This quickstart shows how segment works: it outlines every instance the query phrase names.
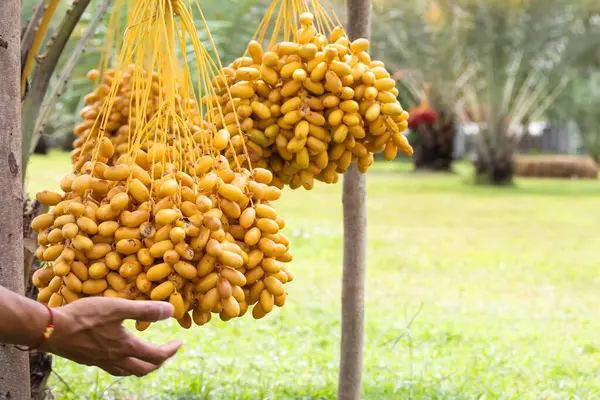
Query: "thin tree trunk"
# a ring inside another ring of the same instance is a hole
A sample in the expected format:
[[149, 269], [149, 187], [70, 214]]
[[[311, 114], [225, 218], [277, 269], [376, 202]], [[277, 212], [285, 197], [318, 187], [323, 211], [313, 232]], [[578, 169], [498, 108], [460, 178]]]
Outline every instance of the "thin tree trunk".
[[[23, 223], [22, 215], [23, 197], [21, 178], [21, 135], [20, 66], [20, 0], [1, 0], [0, 5], [0, 188], [0, 262], [0, 284], [8, 289], [22, 294], [24, 290], [23, 265], [23, 239], [22, 235]], [[11, 399], [26, 400], [30, 398], [28, 354], [6, 345], [0, 345], [0, 399]]]
[[[342, 314], [341, 353], [338, 388], [338, 400], [360, 400], [363, 360], [364, 310], [364, 295], [366, 260], [366, 176], [360, 173], [355, 162], [344, 175], [343, 186], [344, 236], [344, 248], [342, 294]], [[371, 0], [348, 0], [348, 17], [347, 32], [351, 40], [370, 37], [371, 5]]]

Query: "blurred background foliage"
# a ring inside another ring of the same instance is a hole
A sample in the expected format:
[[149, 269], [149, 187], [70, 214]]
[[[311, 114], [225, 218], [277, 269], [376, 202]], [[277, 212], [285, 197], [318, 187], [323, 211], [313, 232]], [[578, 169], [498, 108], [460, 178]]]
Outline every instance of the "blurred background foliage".
[[375, 17], [373, 28], [374, 53], [399, 73], [408, 104], [417, 105], [423, 101], [425, 82], [429, 87], [436, 111], [454, 114], [461, 124], [472, 124], [477, 130], [476, 165], [478, 174], [484, 181], [494, 183], [510, 183], [512, 179], [512, 161], [519, 142], [526, 133], [529, 122], [547, 119], [547, 111], [562, 100], [574, 107], [576, 102], [572, 97], [578, 95], [567, 88], [570, 81], [588, 79], [579, 71], [598, 68], [600, 41], [600, 25], [597, 2], [566, 0], [448, 0], [410, 1], [386, 1], [375, 5]]
[[583, 69], [574, 76], [569, 86], [566, 90], [564, 96], [561, 96], [548, 113], [548, 117], [553, 119], [558, 124], [567, 124], [572, 121], [577, 125], [584, 149], [597, 163], [600, 163], [600, 68], [594, 68]]
[[[446, 119], [428, 127], [429, 137], [440, 139], [440, 143], [451, 143], [459, 127], [468, 123], [478, 130], [475, 152], [479, 171], [487, 180], [511, 181], [512, 173], [509, 166], [521, 138], [526, 134], [529, 122], [543, 120], [566, 127], [566, 121], [576, 122], [585, 150], [597, 160], [600, 152], [599, 112], [600, 86], [600, 1], [591, 0], [373, 0], [372, 51], [374, 58], [383, 60], [400, 80], [402, 103], [412, 111], [429, 107]], [[221, 59], [225, 65], [243, 53], [270, 2], [266, 0], [205, 0], [201, 4]], [[67, 146], [71, 139], [70, 133], [77, 120], [82, 97], [92, 89], [84, 74], [98, 65], [106, 42], [106, 19], [89, 43], [61, 100], [57, 105], [52, 122], [44, 133], [64, 138]], [[85, 29], [94, 8], [92, 4], [70, 42], [71, 47]], [[343, 21], [345, 11], [341, 0], [331, 2]], [[32, 9], [37, 0], [23, 0], [24, 20], [28, 18], [26, 10]], [[212, 48], [205, 30], [199, 27], [198, 34], [207, 48]], [[412, 138], [420, 143], [427, 138], [419, 134], [421, 130], [413, 127]], [[203, 26], [199, 15], [194, 15], [198, 27]]]

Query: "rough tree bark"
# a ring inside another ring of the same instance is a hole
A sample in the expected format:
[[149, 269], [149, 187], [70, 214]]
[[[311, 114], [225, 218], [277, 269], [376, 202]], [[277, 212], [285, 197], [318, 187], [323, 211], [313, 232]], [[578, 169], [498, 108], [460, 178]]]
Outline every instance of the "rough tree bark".
[[[23, 196], [21, 180], [21, 148], [20, 53], [20, 0], [1, 0], [0, 5], [0, 187], [0, 254], [0, 285], [18, 293], [24, 292], [23, 264], [23, 240], [22, 235], [23, 221], [22, 216]], [[28, 355], [11, 346], [0, 345], [0, 399], [30, 399]]]
[[[338, 388], [338, 400], [359, 400], [360, 396], [363, 364], [364, 297], [366, 258], [366, 176], [359, 172], [355, 162], [344, 175], [343, 186], [344, 240], [343, 274], [342, 291], [342, 316], [341, 353]], [[347, 5], [348, 17], [347, 32], [351, 40], [370, 37], [371, 7], [371, 0], [348, 0]]]

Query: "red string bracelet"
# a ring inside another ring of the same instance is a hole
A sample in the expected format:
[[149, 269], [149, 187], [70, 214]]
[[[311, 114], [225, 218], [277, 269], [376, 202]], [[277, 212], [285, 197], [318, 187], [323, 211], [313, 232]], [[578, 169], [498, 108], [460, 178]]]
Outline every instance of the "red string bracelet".
[[48, 311], [50, 316], [50, 320], [48, 325], [45, 330], [42, 337], [37, 345], [29, 348], [25, 347], [15, 346], [18, 350], [23, 351], [29, 351], [34, 350], [40, 347], [43, 343], [47, 341], [53, 333], [55, 328], [54, 323], [54, 315], [52, 310], [47, 305], [42, 303]]

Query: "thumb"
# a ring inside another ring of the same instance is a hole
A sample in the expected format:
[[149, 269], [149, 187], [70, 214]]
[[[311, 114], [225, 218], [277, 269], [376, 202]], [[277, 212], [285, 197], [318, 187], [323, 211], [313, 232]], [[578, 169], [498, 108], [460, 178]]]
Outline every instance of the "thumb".
[[121, 320], [131, 319], [132, 320], [154, 322], [168, 319], [173, 315], [174, 311], [173, 305], [167, 302], [157, 301], [134, 301], [122, 299], [110, 299], [114, 301], [112, 315]]

